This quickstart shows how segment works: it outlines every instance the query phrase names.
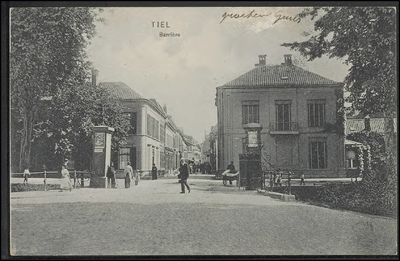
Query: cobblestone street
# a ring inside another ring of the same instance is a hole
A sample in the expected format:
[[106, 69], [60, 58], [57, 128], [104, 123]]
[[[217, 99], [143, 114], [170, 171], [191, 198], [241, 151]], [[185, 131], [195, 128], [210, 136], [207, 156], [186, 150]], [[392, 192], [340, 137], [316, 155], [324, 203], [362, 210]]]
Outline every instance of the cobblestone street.
[[397, 221], [394, 219], [351, 212], [327, 209], [296, 202], [284, 202], [257, 194], [255, 191], [243, 191], [234, 186], [225, 188], [220, 180], [200, 179], [193, 177], [188, 180], [192, 193], [180, 194], [180, 185], [175, 178], [141, 181], [138, 185], [125, 190], [121, 179], [118, 189], [93, 189], [89, 188], [77, 189], [70, 192], [46, 191], [36, 191], [11, 193], [11, 253], [18, 255], [217, 255], [384, 255], [397, 253]]

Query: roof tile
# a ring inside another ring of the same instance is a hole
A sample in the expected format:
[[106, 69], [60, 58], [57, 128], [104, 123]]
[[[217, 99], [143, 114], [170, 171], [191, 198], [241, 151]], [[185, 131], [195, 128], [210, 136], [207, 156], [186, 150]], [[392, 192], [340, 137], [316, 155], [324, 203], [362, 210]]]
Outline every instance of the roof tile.
[[294, 65], [289, 65], [284, 64], [280, 65], [259, 65], [255, 68], [235, 79], [222, 86], [225, 87], [230, 87], [239, 86], [243, 87], [262, 86], [293, 86], [316, 85], [337, 85], [341, 83], [323, 77], [298, 67]]
[[98, 85], [102, 88], [104, 88], [110, 91], [111, 95], [115, 98], [120, 99], [142, 99], [142, 97], [135, 91], [130, 87], [124, 83], [122, 82], [102, 82]]

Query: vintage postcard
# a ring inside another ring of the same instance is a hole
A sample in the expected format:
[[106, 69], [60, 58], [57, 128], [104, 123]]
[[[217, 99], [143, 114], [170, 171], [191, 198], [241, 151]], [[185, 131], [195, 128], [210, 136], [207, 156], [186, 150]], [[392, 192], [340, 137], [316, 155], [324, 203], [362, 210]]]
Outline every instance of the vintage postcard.
[[275, 6], [118, 7], [54, 6], [11, 6], [9, 12], [10, 170], [10, 219], [8, 252], [11, 257], [138, 256], [261, 256], [268, 258], [279, 256], [328, 257], [343, 256], [396, 256], [398, 252], [397, 187], [397, 49], [397, 6]]

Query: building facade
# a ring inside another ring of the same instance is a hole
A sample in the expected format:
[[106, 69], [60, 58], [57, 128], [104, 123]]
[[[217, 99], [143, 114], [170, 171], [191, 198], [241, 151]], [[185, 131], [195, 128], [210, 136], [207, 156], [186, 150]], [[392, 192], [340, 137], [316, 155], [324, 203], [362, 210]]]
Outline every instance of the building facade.
[[117, 170], [123, 170], [129, 160], [133, 168], [141, 172], [147, 172], [151, 170], [153, 163], [160, 170], [170, 173], [179, 166], [179, 160], [184, 153], [185, 148], [182, 135], [172, 120], [171, 116], [167, 115], [167, 111], [166, 106], [161, 107], [155, 99], [147, 99], [142, 97], [126, 84], [121, 82], [103, 82], [98, 85], [106, 89], [120, 101], [123, 107], [124, 112], [130, 120], [132, 130], [125, 143], [114, 157], [113, 156]]
[[259, 62], [255, 68], [222, 86], [217, 87], [216, 100], [218, 122], [217, 126], [218, 134], [218, 170], [223, 171], [232, 160], [237, 166], [239, 162], [239, 154], [245, 152], [247, 144], [247, 137], [243, 126], [252, 123], [261, 124], [261, 141], [263, 149], [263, 158], [269, 168], [276, 169], [290, 170], [296, 174], [301, 172], [310, 177], [336, 177], [345, 175], [344, 164], [344, 131], [329, 131], [326, 124], [338, 126], [338, 100], [343, 98], [343, 84], [325, 78], [296, 66], [292, 64], [291, 55], [284, 55], [284, 63], [277, 65], [266, 65], [266, 55], [259, 55]]

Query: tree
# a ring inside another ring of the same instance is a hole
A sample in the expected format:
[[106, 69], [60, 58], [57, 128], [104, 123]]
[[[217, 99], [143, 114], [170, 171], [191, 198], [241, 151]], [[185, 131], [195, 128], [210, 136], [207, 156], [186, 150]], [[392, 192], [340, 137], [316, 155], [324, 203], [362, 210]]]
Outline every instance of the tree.
[[35, 7], [31, 8], [11, 8], [10, 49], [10, 66], [11, 114], [12, 146], [20, 146], [17, 165], [21, 171], [24, 164], [30, 164], [30, 155], [33, 138], [33, 131], [37, 116], [37, 112], [43, 98], [52, 96], [76, 85], [83, 84], [87, 78], [90, 66], [86, 60], [85, 48], [95, 33], [95, 27], [94, 22], [97, 18], [98, 10], [93, 8]]
[[[51, 158], [52, 153], [54, 156], [53, 162], [59, 162], [66, 157], [75, 159], [75, 169], [90, 169], [90, 161], [92, 156], [93, 146], [92, 135], [93, 137], [92, 127], [98, 125], [105, 125], [113, 127], [115, 131], [112, 136], [112, 150], [117, 150], [119, 146], [123, 144], [131, 127], [129, 119], [124, 116], [122, 107], [118, 101], [110, 95], [107, 90], [91, 84], [87, 83], [86, 84], [74, 86], [54, 96], [47, 104], [45, 108], [42, 112], [35, 127], [35, 140], [41, 140], [46, 139], [48, 143], [53, 144], [53, 150], [47, 153], [47, 158]], [[56, 165], [51, 167], [58, 167]]]
[[316, 20], [314, 24], [314, 33], [308, 36], [307, 40], [302, 42], [284, 43], [282, 45], [298, 51], [310, 61], [319, 58], [323, 55], [327, 55], [331, 58], [338, 58], [343, 59], [345, 64], [350, 65], [349, 73], [344, 80], [346, 90], [350, 92], [348, 100], [352, 105], [352, 110], [357, 110], [366, 115], [374, 113], [383, 113], [385, 118], [385, 149], [387, 156], [386, 180], [393, 184], [397, 184], [397, 145], [393, 119], [397, 116], [396, 108], [397, 101], [396, 78], [396, 45], [397, 41], [396, 26], [396, 9], [391, 7], [316, 7], [305, 9], [298, 15], [302, 18], [310, 17], [312, 20]]

